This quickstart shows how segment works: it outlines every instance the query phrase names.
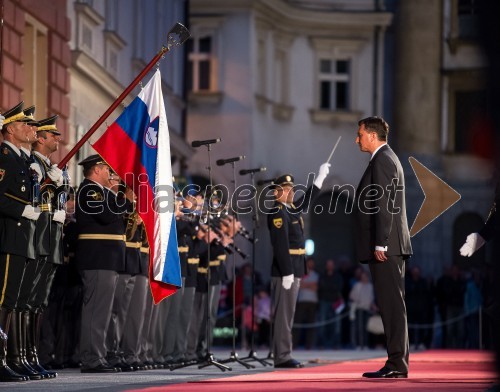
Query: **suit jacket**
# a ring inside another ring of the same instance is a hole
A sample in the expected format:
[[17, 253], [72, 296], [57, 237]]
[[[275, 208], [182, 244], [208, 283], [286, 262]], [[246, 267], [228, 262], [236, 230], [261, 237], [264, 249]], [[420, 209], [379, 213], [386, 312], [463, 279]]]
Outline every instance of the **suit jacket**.
[[35, 234], [35, 221], [24, 218], [22, 214], [26, 205], [32, 204], [32, 191], [31, 180], [26, 162], [23, 158], [18, 155], [8, 144], [4, 143], [0, 146], [0, 253], [14, 254], [31, 259], [35, 258], [34, 236]]
[[412, 255], [412, 250], [406, 215], [404, 173], [398, 157], [388, 145], [384, 145], [377, 152], [370, 162], [358, 186], [354, 206], [356, 214], [356, 247], [358, 260], [363, 263], [375, 261], [374, 256], [375, 246], [387, 247], [386, 255], [391, 256], [397, 255], [408, 256]]
[[278, 202], [275, 203], [275, 211], [268, 215], [268, 226], [270, 233], [273, 250], [273, 258], [271, 275], [275, 277], [280, 277], [287, 276], [292, 274], [296, 277], [302, 277], [305, 273], [305, 255], [290, 255], [290, 249], [304, 249], [305, 245], [303, 221], [301, 214], [304, 209], [308, 207], [307, 203], [319, 193], [319, 188], [312, 186], [300, 200], [294, 201], [293, 205], [288, 207]]

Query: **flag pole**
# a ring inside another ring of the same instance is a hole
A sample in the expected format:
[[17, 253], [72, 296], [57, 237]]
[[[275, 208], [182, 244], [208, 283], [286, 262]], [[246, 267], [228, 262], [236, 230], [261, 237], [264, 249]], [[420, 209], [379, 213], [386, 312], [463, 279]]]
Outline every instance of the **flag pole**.
[[167, 45], [162, 47], [158, 53], [145, 67], [139, 74], [96, 122], [75, 145], [61, 161], [59, 162], [58, 167], [62, 169], [92, 135], [104, 122], [111, 114], [154, 66], [171, 48], [173, 46], [180, 46], [189, 38], [190, 34], [186, 27], [180, 23], [176, 23], [173, 28], [169, 31], [168, 36]]

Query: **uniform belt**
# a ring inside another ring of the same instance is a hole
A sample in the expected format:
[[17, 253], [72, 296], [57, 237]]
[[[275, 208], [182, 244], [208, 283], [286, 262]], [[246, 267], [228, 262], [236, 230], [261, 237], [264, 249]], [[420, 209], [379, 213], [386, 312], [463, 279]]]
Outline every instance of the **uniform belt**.
[[207, 268], [199, 267], [198, 268], [198, 273], [205, 274], [207, 274], [208, 270]]
[[140, 250], [140, 252], [143, 253], [149, 254], [150, 248], [148, 247], [142, 247], [141, 245]]
[[305, 249], [303, 248], [299, 249], [289, 249], [289, 254], [292, 255], [305, 255], [306, 253]]
[[125, 235], [113, 234], [80, 234], [77, 239], [84, 240], [113, 240], [124, 241], [125, 243], [126, 237]]
[[126, 247], [129, 248], [140, 249], [141, 247], [141, 242], [125, 242]]
[[178, 252], [181, 253], [187, 253], [189, 251], [189, 247], [187, 246], [183, 246], [185, 247], [178, 247]]
[[213, 260], [215, 261], [210, 261], [209, 264], [209, 266], [220, 266], [220, 260]]
[[50, 204], [43, 204], [39, 205], [40, 210], [43, 212], [48, 212], [52, 211], [52, 205]]
[[199, 258], [188, 258], [187, 260], [188, 264], [199, 264]]

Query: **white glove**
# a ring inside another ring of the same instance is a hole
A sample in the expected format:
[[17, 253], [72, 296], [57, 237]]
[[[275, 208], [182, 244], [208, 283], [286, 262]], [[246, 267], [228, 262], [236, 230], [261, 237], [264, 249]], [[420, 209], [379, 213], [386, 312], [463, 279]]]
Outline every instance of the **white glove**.
[[41, 169], [38, 163], [34, 162], [30, 164], [30, 169], [36, 172], [38, 177], [38, 181], [41, 182], [43, 179], [43, 177]]
[[460, 254], [465, 257], [469, 257], [471, 256], [479, 249], [484, 245], [486, 241], [483, 238], [479, 233], [472, 233], [467, 236], [466, 241], [462, 247], [460, 249]]
[[49, 177], [56, 185], [58, 187], [62, 185], [64, 181], [62, 169], [58, 168], [56, 164], [53, 164], [47, 173]]
[[22, 214], [22, 217], [24, 217], [28, 219], [36, 221], [39, 218], [40, 214], [39, 210], [30, 205], [26, 205]]
[[5, 118], [4, 116], [0, 114], [0, 129], [3, 125], [3, 121], [4, 123]]
[[291, 275], [283, 276], [282, 279], [282, 285], [285, 290], [289, 290], [291, 287], [294, 281], [294, 276], [292, 273]]
[[63, 210], [56, 210], [54, 213], [53, 217], [53, 221], [61, 223], [64, 223], [66, 218], [66, 212]]
[[331, 165], [330, 163], [323, 163], [320, 167], [318, 173], [318, 174], [314, 182], [315, 187], [321, 188], [323, 183], [325, 179], [329, 173], [329, 169]]

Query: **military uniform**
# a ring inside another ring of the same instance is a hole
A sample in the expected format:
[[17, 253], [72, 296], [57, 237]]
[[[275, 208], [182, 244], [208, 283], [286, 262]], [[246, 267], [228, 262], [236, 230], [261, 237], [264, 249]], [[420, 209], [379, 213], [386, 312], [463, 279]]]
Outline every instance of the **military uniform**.
[[[32, 205], [32, 191], [31, 180], [27, 165], [18, 147], [8, 140], [11, 136], [7, 137], [4, 132], [4, 141], [0, 147], [0, 280], [1, 284], [0, 307], [0, 328], [9, 335], [9, 326], [11, 322], [12, 312], [17, 309], [17, 303], [26, 265], [35, 259], [34, 237], [37, 214], [33, 213], [30, 218], [24, 217], [27, 206]], [[0, 381], [23, 381], [28, 378], [16, 373], [7, 366], [6, 359], [6, 342], [0, 338]], [[9, 129], [9, 124], [30, 120], [23, 112], [23, 102], [22, 102], [3, 114], [5, 118], [3, 130]], [[20, 347], [18, 347], [15, 360], [22, 372], [29, 370], [22, 362]], [[22, 338], [17, 329], [16, 340]], [[21, 313], [16, 313], [15, 318], [19, 322], [18, 315]]]
[[[288, 206], [276, 201], [274, 207], [273, 212], [268, 215], [268, 223], [273, 251], [273, 258], [271, 270], [271, 292], [273, 323], [273, 350], [275, 367], [295, 360], [291, 358], [292, 347], [292, 329], [295, 309], [301, 278], [305, 273], [305, 251], [304, 226], [301, 212], [306, 207], [303, 202], [314, 196], [320, 189], [312, 185], [301, 199]], [[275, 185], [293, 185], [293, 176], [285, 175], [275, 179]], [[294, 278], [291, 288], [287, 290], [282, 287], [282, 278], [293, 274]]]
[[136, 234], [141, 242], [139, 249], [139, 270], [135, 278], [135, 282], [124, 326], [123, 328], [124, 332], [122, 336], [120, 346], [123, 358], [126, 364], [133, 367], [136, 370], [145, 369], [139, 358], [141, 347], [143, 341], [146, 312], [146, 305], [147, 297], [150, 296], [148, 289], [149, 248], [144, 223], [138, 226]]
[[[106, 333], [110, 318], [119, 272], [125, 270], [125, 223], [122, 215], [130, 208], [130, 203], [119, 201], [113, 192], [90, 179], [86, 178], [81, 184], [78, 190], [76, 202], [76, 220], [79, 233], [76, 254], [76, 262], [82, 276], [84, 291], [81, 326], [80, 351], [82, 366], [81, 372], [112, 372], [116, 370], [106, 362]], [[97, 154], [79, 163], [89, 169], [99, 164], [106, 164]]]
[[[63, 227], [63, 222], [58, 222], [53, 219], [55, 210], [62, 210], [66, 207], [59, 200], [66, 200], [69, 184], [57, 185], [50, 183], [40, 187], [40, 204], [41, 214], [36, 225], [36, 245], [37, 261], [36, 275], [32, 285], [27, 305], [28, 310], [23, 321], [26, 325], [27, 333], [27, 356], [29, 364], [36, 370], [51, 377], [55, 377], [57, 373], [47, 371], [40, 365], [38, 357], [39, 338], [44, 312], [47, 307], [50, 294], [57, 267], [63, 263], [63, 243], [62, 239]], [[49, 159], [40, 153], [36, 151], [31, 154], [31, 161], [37, 163], [42, 173], [42, 181], [46, 180], [52, 165]], [[57, 136], [61, 135], [56, 126], [57, 114], [37, 122], [37, 132], [45, 131]]]

